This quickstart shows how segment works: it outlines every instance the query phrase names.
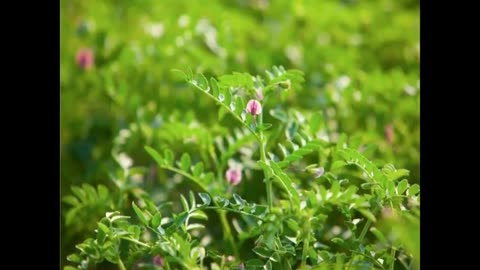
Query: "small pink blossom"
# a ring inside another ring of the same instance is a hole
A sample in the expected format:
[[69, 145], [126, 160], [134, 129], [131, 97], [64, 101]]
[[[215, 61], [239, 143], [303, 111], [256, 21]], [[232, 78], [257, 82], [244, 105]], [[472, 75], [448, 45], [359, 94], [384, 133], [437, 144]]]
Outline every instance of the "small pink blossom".
[[164, 266], [164, 260], [160, 255], [156, 255], [153, 259], [153, 264], [157, 266]]
[[87, 70], [93, 67], [94, 63], [94, 55], [92, 50], [88, 48], [83, 48], [79, 50], [76, 55], [76, 63], [82, 68], [86, 70]]
[[252, 99], [250, 100], [249, 100], [246, 107], [246, 111], [249, 113], [254, 116], [258, 115], [262, 113], [262, 107], [260, 103], [256, 100]]
[[228, 182], [232, 185], [238, 185], [241, 181], [242, 176], [241, 174], [241, 170], [238, 168], [229, 168], [226, 172], [225, 176]]

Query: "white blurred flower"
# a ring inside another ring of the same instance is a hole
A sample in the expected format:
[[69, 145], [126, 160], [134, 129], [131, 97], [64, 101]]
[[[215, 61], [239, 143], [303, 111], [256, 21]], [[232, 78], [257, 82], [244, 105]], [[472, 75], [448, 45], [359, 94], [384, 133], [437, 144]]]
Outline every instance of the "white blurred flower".
[[121, 153], [117, 156], [117, 160], [122, 168], [124, 169], [128, 169], [129, 168], [133, 165], [133, 161], [128, 155], [124, 153]]
[[350, 86], [351, 80], [348, 76], [344, 75], [337, 79], [337, 81], [335, 83], [336, 87], [340, 90], [341, 90], [345, 89], [349, 84]]
[[187, 15], [184, 14], [179, 17], [178, 22], [179, 27], [184, 28], [188, 26], [190, 22], [190, 19], [188, 15]]
[[147, 24], [144, 28], [145, 32], [151, 36], [155, 38], [159, 38], [163, 35], [165, 30], [164, 27], [163, 23], [153, 23], [151, 24]]

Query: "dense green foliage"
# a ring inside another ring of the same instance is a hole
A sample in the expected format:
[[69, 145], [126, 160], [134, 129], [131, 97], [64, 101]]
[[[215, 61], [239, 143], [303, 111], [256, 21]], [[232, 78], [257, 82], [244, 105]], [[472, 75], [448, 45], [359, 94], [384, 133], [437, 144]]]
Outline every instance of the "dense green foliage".
[[[221, 0], [201, 1], [75, 1], [61, 0], [61, 125], [62, 265], [67, 269], [162, 269], [203, 269], [409, 269], [419, 269], [419, 242], [420, 189], [419, 156], [419, 1], [316, 1]], [[77, 54], [81, 48], [92, 48], [94, 65], [86, 69], [79, 66]], [[254, 116], [247, 112], [247, 102], [256, 98], [263, 106], [261, 114]], [[239, 185], [228, 183], [226, 173], [234, 167], [242, 171]]]

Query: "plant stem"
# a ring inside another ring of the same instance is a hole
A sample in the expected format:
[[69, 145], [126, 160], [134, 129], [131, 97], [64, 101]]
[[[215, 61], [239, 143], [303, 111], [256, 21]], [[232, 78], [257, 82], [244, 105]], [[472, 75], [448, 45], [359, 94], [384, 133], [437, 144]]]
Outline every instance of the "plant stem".
[[392, 257], [392, 263], [391, 263], [389, 268], [390, 270], [394, 270], [395, 260], [395, 255], [396, 251], [392, 245], [390, 254]]
[[373, 222], [369, 219], [368, 219], [362, 230], [360, 235], [358, 239], [360, 243], [361, 242], [362, 242], [368, 230], [372, 223]]
[[139, 241], [138, 240], [126, 237], [122, 237], [122, 239], [129, 241], [134, 243], [145, 247], [149, 248], [151, 247], [147, 244]]
[[224, 239], [228, 241], [230, 244], [235, 256], [238, 258], [239, 256], [239, 254], [234, 240], [231, 231], [230, 226], [226, 217], [226, 212], [217, 210], [218, 213], [222, 224], [223, 229], [223, 233]]
[[304, 228], [304, 233], [306, 234], [303, 245], [302, 256], [302, 260], [300, 268], [301, 269], [303, 270], [306, 269], [306, 264], [307, 254], [309, 247], [309, 240], [310, 222], [310, 218], [308, 218]]
[[126, 270], [126, 268], [123, 263], [121, 259], [122, 258], [118, 258], [117, 265], [118, 265], [120, 270]]
[[[268, 210], [270, 213], [273, 206], [273, 195], [272, 180], [270, 179], [265, 179], [266, 183], [266, 189], [268, 206]], [[260, 157], [263, 162], [267, 164], [268, 164], [266, 156], [265, 149], [266, 144], [265, 142], [263, 130], [259, 131], [259, 139], [258, 139], [260, 147]], [[259, 125], [263, 125], [263, 116], [261, 113], [259, 116]]]

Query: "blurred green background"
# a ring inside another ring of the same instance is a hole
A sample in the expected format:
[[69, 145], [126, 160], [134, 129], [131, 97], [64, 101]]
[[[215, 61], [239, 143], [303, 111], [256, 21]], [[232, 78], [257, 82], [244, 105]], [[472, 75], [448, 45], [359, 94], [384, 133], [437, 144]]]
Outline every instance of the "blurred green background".
[[[180, 151], [212, 143], [207, 141], [194, 144], [185, 140], [190, 134], [176, 134], [180, 141], [172, 140], [168, 134], [178, 132], [182, 123], [190, 128], [188, 132], [222, 134], [222, 127], [235, 126], [225, 120], [218, 124], [217, 109], [211, 102], [196, 95], [171, 69], [192, 70], [213, 77], [236, 71], [260, 74], [275, 65], [304, 70], [306, 79], [304, 87], [289, 94], [285, 104], [301, 111], [320, 111], [323, 115], [323, 124], [329, 137], [334, 138], [343, 133], [361, 138], [363, 143], [378, 145], [373, 158], [410, 170], [410, 183], [418, 183], [420, 178], [419, 167], [419, 66], [420, 62], [419, 27], [419, 0], [367, 0], [306, 0], [302, 1], [234, 0], [183, 1], [179, 0], [133, 0], [79, 1], [61, 0], [61, 79], [61, 195], [70, 194], [70, 186], [85, 183], [112, 186], [109, 174], [120, 152], [127, 153], [134, 165], [149, 167], [152, 161], [142, 148], [145, 144], [166, 145]], [[89, 212], [89, 217], [77, 216], [83, 222], [65, 222], [66, 207], [62, 204], [62, 259], [74, 249], [74, 244], [88, 236], [97, 219], [105, 213], [100, 210]], [[75, 63], [76, 54], [82, 48], [91, 48], [94, 53], [94, 68], [84, 71]], [[152, 181], [151, 188], [161, 188]]]

